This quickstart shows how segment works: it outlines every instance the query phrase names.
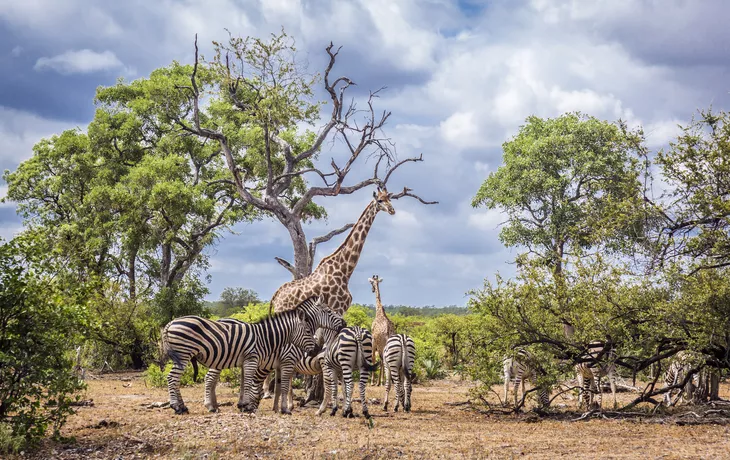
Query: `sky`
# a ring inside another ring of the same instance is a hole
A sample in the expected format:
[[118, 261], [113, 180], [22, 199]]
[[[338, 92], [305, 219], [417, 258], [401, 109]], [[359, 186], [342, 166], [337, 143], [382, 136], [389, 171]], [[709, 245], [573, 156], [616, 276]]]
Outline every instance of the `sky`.
[[[333, 74], [346, 75], [357, 83], [357, 96], [386, 85], [376, 108], [393, 112], [385, 131], [396, 144], [399, 159], [422, 154], [425, 162], [405, 165], [388, 182], [391, 192], [407, 185], [426, 200], [439, 200], [439, 205], [425, 206], [410, 198], [395, 201], [396, 215], [378, 214], [349, 287], [356, 303], [373, 304], [374, 300], [367, 278], [377, 273], [382, 279], [382, 303], [399, 305], [466, 305], [469, 290], [480, 288], [486, 278], [513, 275], [518, 248], [505, 248], [497, 239], [504, 216], [497, 210], [474, 209], [469, 204], [483, 180], [501, 164], [501, 145], [512, 137], [530, 114], [551, 118], [575, 110], [611, 121], [621, 118], [633, 126], [643, 125], [651, 150], [663, 148], [699, 108], [730, 109], [730, 3], [720, 0], [527, 0], [523, 1], [435, 0], [235, 0], [181, 1], [177, 0], [108, 2], [85, 0], [0, 0], [0, 158], [0, 170], [13, 169], [32, 154], [32, 146], [40, 139], [73, 127], [85, 128], [93, 116], [95, 88], [124, 79], [141, 78], [175, 60], [191, 64], [194, 36], [197, 32], [203, 55], [210, 53], [212, 40], [227, 40], [227, 30], [238, 36], [265, 37], [284, 28], [297, 41], [298, 55], [312, 73], [324, 71], [328, 42], [343, 46]], [[292, 260], [291, 241], [279, 222], [265, 221], [235, 226], [209, 250], [210, 299], [216, 299], [225, 286], [252, 288], [265, 300], [292, 276], [273, 260], [277, 256]], [[327, 208], [329, 219], [306, 226], [309, 239], [356, 220], [372, 197], [369, 189], [355, 195], [315, 200]], [[23, 228], [13, 203], [0, 204], [0, 236], [8, 238]], [[319, 157], [326, 163], [345, 154], [340, 146], [327, 144]], [[344, 234], [318, 247], [317, 260], [335, 250], [344, 238]], [[359, 160], [352, 177], [372, 171], [372, 164]], [[0, 198], [8, 187], [0, 180]]]

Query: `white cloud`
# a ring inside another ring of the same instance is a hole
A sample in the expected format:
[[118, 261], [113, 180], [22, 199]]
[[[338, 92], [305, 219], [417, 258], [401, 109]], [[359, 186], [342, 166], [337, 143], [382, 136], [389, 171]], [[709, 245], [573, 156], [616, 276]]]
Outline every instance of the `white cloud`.
[[445, 140], [460, 148], [478, 147], [484, 144], [480, 135], [480, 130], [478, 126], [473, 112], [456, 112], [450, 116], [440, 124], [440, 130], [442, 135]]
[[17, 57], [21, 55], [23, 51], [23, 48], [20, 46], [16, 46], [11, 50], [11, 54], [13, 57]]
[[507, 215], [496, 209], [488, 209], [484, 210], [472, 211], [467, 218], [467, 224], [471, 227], [478, 230], [488, 232], [496, 235], [499, 231], [500, 226], [507, 221]]
[[71, 50], [52, 57], [40, 57], [33, 68], [38, 71], [53, 70], [63, 75], [92, 73], [96, 72], [124, 68], [123, 64], [112, 51], [107, 50], [102, 52], [96, 52], [89, 49], [84, 49], [80, 50]]
[[17, 164], [31, 156], [33, 145], [43, 138], [59, 133], [64, 130], [73, 128], [75, 124], [47, 119], [27, 112], [0, 106], [0, 169], [9, 168], [15, 168]]

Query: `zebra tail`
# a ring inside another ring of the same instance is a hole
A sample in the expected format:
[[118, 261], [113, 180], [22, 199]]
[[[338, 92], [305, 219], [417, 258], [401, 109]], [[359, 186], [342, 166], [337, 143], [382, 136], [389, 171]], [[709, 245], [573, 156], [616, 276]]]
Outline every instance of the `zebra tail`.
[[193, 368], [193, 382], [197, 384], [198, 368], [198, 364], [197, 360], [195, 356], [194, 355], [191, 359], [191, 363]]
[[161, 330], [160, 339], [158, 345], [158, 365], [161, 371], [164, 371], [164, 367], [166, 362], [169, 357], [169, 345], [167, 336], [168, 332], [169, 323]]
[[[408, 377], [411, 381], [415, 376], [413, 367], [414, 368], [413, 364], [408, 362], [408, 353], [407, 340], [403, 340], [402, 347], [402, 363]], [[410, 368], [408, 367], [410, 363]]]

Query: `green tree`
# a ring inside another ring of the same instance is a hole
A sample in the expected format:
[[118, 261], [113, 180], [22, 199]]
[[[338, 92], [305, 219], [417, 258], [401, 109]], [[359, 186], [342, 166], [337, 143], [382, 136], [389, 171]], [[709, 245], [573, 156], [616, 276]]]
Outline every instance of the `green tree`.
[[256, 304], [261, 302], [256, 292], [250, 289], [239, 287], [238, 288], [226, 287], [222, 292], [220, 296], [219, 307], [214, 311], [218, 316], [225, 317], [237, 312], [243, 311], [249, 304]]
[[357, 326], [369, 329], [371, 328], [374, 317], [373, 312], [368, 307], [354, 303], [345, 313], [343, 317], [348, 326]]
[[730, 179], [730, 112], [700, 111], [700, 117], [684, 127], [680, 136], [670, 144], [670, 149], [657, 153], [656, 162], [661, 168], [662, 176], [671, 188], [657, 208], [661, 209], [665, 219], [659, 233], [658, 257], [660, 261], [672, 260], [689, 262], [693, 269], [719, 268], [730, 265]]
[[[187, 78], [192, 68], [174, 64], [168, 68], [158, 69], [148, 78], [97, 90], [97, 112], [86, 133], [70, 130], [39, 142], [34, 148], [34, 155], [12, 172], [4, 173], [8, 186], [8, 199], [16, 201], [30, 231], [52, 243], [53, 255], [74, 266], [79, 282], [96, 284], [96, 321], [92, 323], [94, 338], [110, 347], [113, 352], [129, 355], [134, 367], [142, 367], [145, 353], [154, 339], [149, 331], [180, 314], [202, 313], [202, 297], [206, 292], [196, 271], [207, 264], [203, 249], [215, 241], [221, 230], [239, 221], [257, 217], [249, 207], [236, 206], [235, 191], [223, 178], [227, 173], [217, 146], [193, 136], [182, 136], [169, 114], [187, 109], [176, 87]], [[152, 102], [162, 97], [167, 102], [164, 110]], [[158, 326], [151, 327], [150, 317]]]
[[[503, 210], [507, 215], [507, 221], [500, 234], [500, 240], [507, 246], [525, 247], [528, 255], [549, 268], [557, 288], [558, 308], [565, 310], [564, 267], [569, 258], [580, 256], [587, 250], [597, 247], [616, 250], [633, 248], [632, 244], [643, 235], [642, 204], [642, 191], [639, 179], [641, 172], [638, 156], [643, 153], [643, 134], [641, 130], [630, 131], [621, 123], [610, 123], [576, 113], [569, 113], [553, 119], [547, 119], [531, 116], [513, 139], [503, 144], [503, 164], [485, 180], [472, 202], [472, 206]], [[571, 325], [566, 316], [566, 327]]]
[[0, 446], [0, 453], [4, 448], [21, 449], [23, 444], [34, 443], [44, 436], [50, 425], [55, 436], [68, 416], [73, 412], [70, 406], [75, 394], [84, 387], [72, 372], [73, 363], [69, 356], [72, 343], [78, 340], [77, 332], [84, 323], [85, 314], [79, 290], [69, 289], [57, 272], [52, 277], [42, 259], [43, 253], [31, 238], [0, 243], [0, 429], [5, 433], [11, 430], [12, 436], [24, 438], [17, 446]]

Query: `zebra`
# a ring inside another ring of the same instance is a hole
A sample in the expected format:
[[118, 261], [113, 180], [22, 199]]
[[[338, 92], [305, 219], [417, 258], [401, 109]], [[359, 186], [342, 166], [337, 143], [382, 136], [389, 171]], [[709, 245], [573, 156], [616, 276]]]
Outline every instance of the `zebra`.
[[[516, 350], [516, 357], [504, 357], [503, 362], [504, 392], [504, 403], [506, 406], [508, 398], [510, 383], [513, 383], [514, 408], [518, 406], [518, 388], [521, 388], [521, 396], [523, 400], [525, 396], [525, 382], [529, 381], [535, 386], [537, 386], [537, 373], [535, 368], [532, 364], [535, 360], [534, 356], [526, 349], [521, 348]], [[538, 391], [538, 401], [541, 407], [547, 407], [549, 404], [549, 391], [545, 388], [541, 387]]]
[[[689, 351], [680, 351], [675, 356], [664, 375], [664, 387], [678, 385], [684, 381], [690, 371], [695, 367], [701, 363], [701, 359], [696, 353]], [[703, 396], [699, 390], [702, 385], [702, 371], [695, 373], [683, 388], [677, 388], [669, 391], [664, 394], [664, 402], [666, 406], [672, 406], [677, 403], [680, 398], [683, 400], [690, 400], [699, 396]], [[676, 397], [672, 397], [676, 394]]]
[[396, 392], [396, 403], [393, 411], [397, 412], [400, 404], [406, 413], [411, 411], [411, 403], [412, 381], [414, 376], [415, 344], [412, 338], [404, 334], [397, 334], [388, 338], [383, 353], [383, 357], [386, 381], [385, 386], [385, 399], [383, 407], [384, 412], [388, 410], [389, 395], [392, 383], [395, 384]]
[[[315, 356], [307, 356], [299, 347], [290, 347], [287, 353], [291, 353], [291, 357], [287, 357], [286, 362], [294, 361], [294, 366], [291, 378], [293, 378], [294, 373], [303, 375], [312, 376], [322, 374], [322, 361], [324, 357], [324, 352], [321, 352]], [[339, 331], [331, 328], [319, 328], [315, 334], [315, 341], [318, 346], [325, 346], [335, 340]], [[282, 378], [280, 377], [275, 380], [274, 412], [276, 412], [278, 403], [282, 390], [281, 386]], [[293, 386], [289, 383], [289, 398], [290, 403], [289, 410], [293, 409]], [[286, 403], [282, 400], [282, 412], [284, 409]], [[309, 401], [304, 401], [303, 405]]]
[[[271, 333], [278, 331], [274, 343], [279, 344], [283, 341], [293, 341], [308, 350], [314, 353], [314, 345], [310, 331], [315, 327], [331, 324], [337, 316], [322, 308], [323, 304], [322, 300], [317, 298], [308, 298], [295, 310], [299, 313], [288, 315], [281, 315], [257, 324], [244, 323], [236, 320], [213, 321], [198, 317], [191, 316], [178, 318], [170, 322], [163, 328], [161, 336], [162, 355], [171, 357], [174, 366], [168, 377], [168, 388], [171, 406], [178, 415], [188, 412], [179, 391], [180, 378], [188, 361], [192, 361], [195, 379], [197, 375], [197, 362], [199, 361], [210, 368], [205, 381], [205, 405], [208, 410], [214, 412], [218, 410], [215, 395], [215, 387], [222, 370], [243, 364], [244, 358], [255, 350], [256, 338], [253, 332], [264, 327]], [[286, 335], [279, 330], [284, 321], [288, 326]], [[298, 327], [292, 328], [290, 323], [296, 323]], [[242, 403], [242, 394], [238, 405]]]
[[613, 408], [617, 407], [615, 374], [616, 370], [614, 361], [616, 357], [615, 351], [601, 341], [595, 341], [589, 343], [587, 347], [588, 352], [581, 357], [586, 360], [575, 365], [575, 370], [580, 390], [578, 402], [578, 407], [582, 408], [584, 404], [589, 409], [594, 407], [600, 410], [602, 406], [602, 394], [601, 377], [608, 377], [613, 398]]
[[[240, 394], [238, 408], [245, 412], [252, 412], [256, 410], [261, 398], [263, 380], [275, 369], [280, 367], [286, 378], [285, 386], [289, 384], [294, 367], [295, 355], [292, 350], [301, 350], [302, 354], [309, 354], [313, 356], [317, 352], [311, 352], [305, 347], [293, 342], [276, 344], [271, 339], [271, 334], [265, 330], [254, 331], [258, 338], [255, 346], [251, 353], [245, 356], [243, 361]], [[338, 333], [345, 325], [344, 320], [339, 316], [330, 310], [322, 307], [324, 303], [322, 299], [318, 297], [316, 309], [312, 307], [311, 302], [306, 302], [296, 308], [312, 318], [309, 339], [314, 344], [315, 335], [311, 331], [321, 329], [333, 331], [332, 335]], [[281, 409], [282, 414], [291, 414], [288, 404], [284, 400]], [[284, 399], [289, 395], [288, 388], [285, 388]], [[273, 410], [278, 411], [276, 403]]]
[[[170, 397], [170, 405], [178, 415], [188, 412], [179, 390], [180, 378], [188, 362], [195, 358], [194, 367], [197, 371], [197, 361], [219, 372], [213, 378], [217, 379], [221, 369], [229, 368], [238, 364], [255, 349], [256, 342], [253, 330], [258, 324], [218, 322], [195, 316], [186, 316], [176, 319], [167, 324], [162, 332], [163, 348], [173, 362], [173, 368], [168, 375], [168, 389]], [[303, 311], [294, 314], [277, 316], [275, 324], [267, 326], [279, 333], [279, 340], [291, 341], [303, 347], [310, 352], [314, 350], [314, 343]], [[206, 374], [206, 391], [211, 379]]]
[[338, 410], [337, 391], [337, 386], [340, 376], [343, 381], [344, 402], [343, 417], [353, 417], [352, 406], [352, 395], [353, 389], [352, 372], [358, 369], [360, 373], [359, 388], [363, 414], [366, 418], [370, 418], [367, 406], [366, 395], [366, 388], [369, 374], [378, 367], [378, 363], [372, 364], [373, 353], [371, 332], [363, 328], [355, 326], [343, 329], [338, 335], [337, 339], [331, 343], [325, 348], [322, 363], [325, 389], [325, 395], [316, 415], [321, 415], [326, 409], [331, 398], [333, 407], [330, 415], [334, 416]]

